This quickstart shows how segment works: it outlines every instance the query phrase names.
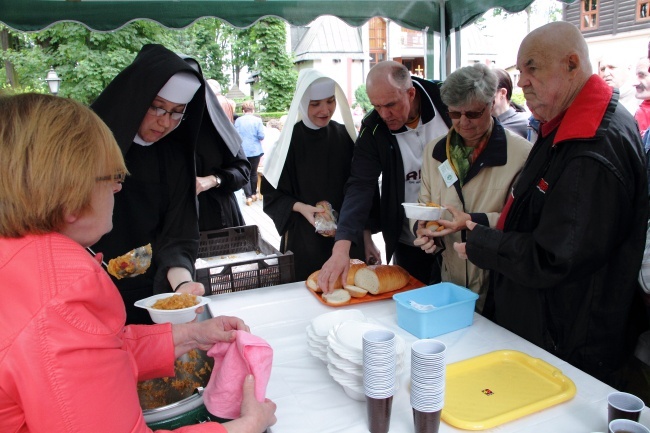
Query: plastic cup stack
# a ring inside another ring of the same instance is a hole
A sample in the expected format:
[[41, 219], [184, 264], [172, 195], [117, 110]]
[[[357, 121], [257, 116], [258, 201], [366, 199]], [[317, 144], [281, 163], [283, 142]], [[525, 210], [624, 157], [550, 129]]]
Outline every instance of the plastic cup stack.
[[363, 381], [367, 404], [368, 425], [370, 433], [387, 433], [389, 429], [392, 402], [392, 398], [397, 388], [396, 371], [397, 356], [396, 351], [396, 334], [389, 330], [371, 330], [364, 333], [362, 339]]
[[396, 365], [397, 361], [396, 350], [396, 341], [395, 334], [389, 330], [371, 330], [363, 333], [363, 350], [362, 354], [363, 364], [363, 375], [364, 389], [366, 396], [374, 398], [386, 398], [394, 395], [396, 388]]
[[433, 339], [423, 339], [413, 343], [411, 349], [411, 404], [413, 409], [415, 429], [416, 433], [438, 433], [441, 412], [444, 404], [445, 390], [446, 356], [446, 347], [444, 343]]

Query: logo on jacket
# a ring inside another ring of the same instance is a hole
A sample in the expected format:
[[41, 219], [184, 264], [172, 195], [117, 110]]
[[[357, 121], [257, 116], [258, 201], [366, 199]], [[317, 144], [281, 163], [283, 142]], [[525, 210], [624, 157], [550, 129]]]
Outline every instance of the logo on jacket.
[[419, 182], [420, 180], [421, 174], [421, 170], [417, 170], [419, 171], [412, 171], [406, 174], [405, 179], [408, 182]]
[[490, 389], [487, 388], [480, 391], [486, 395], [486, 396], [490, 396], [494, 394]]
[[549, 183], [542, 178], [538, 181], [537, 188], [540, 192], [545, 193], [546, 193], [549, 187]]

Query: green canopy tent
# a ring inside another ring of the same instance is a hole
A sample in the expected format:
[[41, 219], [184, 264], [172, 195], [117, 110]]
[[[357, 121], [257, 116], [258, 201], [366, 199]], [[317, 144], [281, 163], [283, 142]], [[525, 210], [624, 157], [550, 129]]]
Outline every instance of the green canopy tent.
[[[336, 16], [352, 26], [360, 26], [374, 16], [386, 17], [405, 27], [426, 31], [428, 35], [427, 42], [427, 76], [433, 76], [433, 33], [449, 35], [451, 29], [458, 29], [471, 23], [492, 7], [501, 7], [511, 12], [523, 11], [533, 0], [312, 0], [291, 1], [283, 0], [0, 0], [0, 21], [12, 29], [23, 31], [38, 31], [60, 21], [72, 21], [81, 23], [94, 31], [109, 31], [117, 29], [136, 19], [149, 19], [171, 28], [183, 28], [203, 17], [216, 17], [236, 27], [247, 27], [259, 19], [268, 16], [279, 17], [294, 25], [304, 25], [321, 15]], [[440, 58], [445, 59], [447, 37], [441, 39]], [[441, 62], [441, 75], [445, 77], [445, 62]]]

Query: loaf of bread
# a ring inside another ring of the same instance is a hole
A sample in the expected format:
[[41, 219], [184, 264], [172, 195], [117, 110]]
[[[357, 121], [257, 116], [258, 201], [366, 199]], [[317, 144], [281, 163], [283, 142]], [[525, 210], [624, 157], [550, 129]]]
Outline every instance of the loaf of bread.
[[374, 295], [394, 291], [402, 288], [409, 282], [410, 274], [400, 266], [394, 265], [375, 265], [373, 266], [367, 266], [360, 269], [356, 272], [354, 285], [363, 289]]
[[[346, 285], [354, 285], [354, 279], [357, 271], [362, 268], [367, 266], [363, 261], [356, 259], [350, 259], [350, 266], [347, 277]], [[317, 270], [310, 275], [306, 281], [306, 284], [308, 288], [318, 293], [322, 291], [318, 285], [318, 277], [320, 270]], [[340, 289], [344, 286], [339, 278], [335, 283], [333, 289]]]

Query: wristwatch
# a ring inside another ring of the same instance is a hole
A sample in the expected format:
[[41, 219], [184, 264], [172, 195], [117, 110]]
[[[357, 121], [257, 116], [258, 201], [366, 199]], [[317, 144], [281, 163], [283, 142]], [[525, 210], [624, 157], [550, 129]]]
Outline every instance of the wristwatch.
[[215, 177], [216, 181], [216, 183], [215, 188], [219, 188], [221, 185], [222, 181], [220, 177], [216, 175], [212, 175]]

